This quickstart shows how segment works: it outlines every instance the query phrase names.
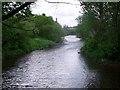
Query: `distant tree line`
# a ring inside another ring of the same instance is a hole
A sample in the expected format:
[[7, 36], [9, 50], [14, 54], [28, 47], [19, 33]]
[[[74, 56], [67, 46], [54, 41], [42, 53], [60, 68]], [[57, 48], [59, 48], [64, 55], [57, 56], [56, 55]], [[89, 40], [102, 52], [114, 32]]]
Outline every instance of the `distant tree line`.
[[70, 27], [68, 25], [64, 25], [63, 28], [66, 36], [67, 35], [76, 35], [76, 26]]

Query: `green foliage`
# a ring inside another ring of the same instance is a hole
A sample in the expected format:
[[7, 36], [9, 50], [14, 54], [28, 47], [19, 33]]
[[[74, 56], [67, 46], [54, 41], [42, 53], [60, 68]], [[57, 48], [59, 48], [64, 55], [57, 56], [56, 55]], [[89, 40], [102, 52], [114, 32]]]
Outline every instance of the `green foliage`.
[[120, 24], [118, 20], [119, 20], [120, 10], [120, 5], [119, 7], [118, 3], [89, 3], [86, 2], [82, 3], [82, 4], [84, 12], [84, 15], [77, 18], [79, 25], [78, 23], [77, 30], [77, 36], [82, 38], [83, 39], [85, 43], [81, 51], [89, 57], [96, 60], [106, 60], [119, 61], [120, 59], [120, 47], [119, 49], [120, 43], [120, 39], [119, 41], [120, 35], [120, 31], [117, 29], [120, 27], [119, 24]]
[[[36, 50], [38, 47], [35, 43], [35, 47], [34, 44], [36, 41], [37, 40], [33, 38], [37, 38], [45, 38], [46, 40], [46, 41], [43, 39], [43, 43], [38, 42], [40, 41], [38, 40], [37, 42], [41, 45], [40, 48], [47, 47], [48, 47], [47, 44], [49, 45], [50, 44], [54, 44], [52, 43], [61, 41], [61, 37], [63, 36], [63, 31], [61, 27], [57, 22], [53, 21], [54, 20], [50, 17], [44, 16], [36, 16], [27, 18], [26, 19], [25, 21], [15, 17], [16, 18], [11, 18], [7, 21], [4, 21], [3, 24], [3, 50], [4, 52], [8, 50], [14, 50], [21, 49], [29, 51], [30, 50], [27, 50], [27, 47], [31, 50], [34, 50], [36, 45]], [[30, 45], [28, 42], [28, 46], [25, 47], [24, 46], [26, 41], [30, 41], [32, 42]], [[22, 26], [23, 30], [22, 31], [20, 26]], [[28, 47], [33, 43], [33, 47], [32, 46]], [[6, 26], [7, 23], [10, 27]], [[18, 23], [14, 23], [17, 21], [19, 21]], [[28, 40], [30, 39], [32, 38], [34, 39], [32, 40]], [[13, 28], [16, 27], [18, 28]], [[12, 23], [11, 21], [12, 19]]]
[[[3, 38], [2, 44], [3, 50], [2, 48], [3, 60], [3, 68], [9, 66], [9, 65], [6, 66], [7, 63], [15, 62], [16, 61], [15, 59], [22, 55], [30, 52], [37, 49], [41, 49], [48, 48], [55, 45], [61, 41], [63, 36], [64, 36], [64, 32], [62, 28], [58, 22], [54, 21], [52, 17], [49, 17], [44, 14], [42, 15], [32, 15], [30, 12], [30, 10], [27, 6], [26, 9], [22, 11], [21, 12], [23, 13], [19, 13], [12, 17], [7, 20], [3, 21], [2, 24], [3, 24], [2, 28], [2, 32]], [[7, 14], [11, 8], [13, 9], [14, 7], [12, 8], [13, 2], [10, 6], [10, 3], [3, 3], [4, 10], [3, 11], [3, 16], [6, 12]], [[21, 5], [21, 3], [15, 3], [16, 7], [17, 6]]]
[[27, 52], [28, 52], [38, 49], [48, 48], [56, 44], [55, 43], [55, 42], [48, 40], [40, 38], [35, 38], [33, 39], [29, 39], [23, 43], [23, 50]]
[[23, 22], [22, 24], [26, 29], [29, 28], [32, 30], [34, 30], [34, 32], [33, 32], [35, 36], [45, 38], [49, 40], [51, 40], [55, 42], [57, 42], [61, 41], [61, 37], [64, 36], [64, 32], [62, 28], [59, 24], [60, 23], [58, 23], [54, 21], [53, 21], [52, 17], [42, 16], [38, 16], [36, 15], [33, 17], [28, 18], [28, 21]]
[[60, 41], [63, 34], [62, 33], [60, 29], [55, 26], [49, 25], [45, 25], [44, 27], [43, 25], [39, 32], [39, 34], [40, 36], [49, 40], [56, 41], [54, 42], [59, 42]]

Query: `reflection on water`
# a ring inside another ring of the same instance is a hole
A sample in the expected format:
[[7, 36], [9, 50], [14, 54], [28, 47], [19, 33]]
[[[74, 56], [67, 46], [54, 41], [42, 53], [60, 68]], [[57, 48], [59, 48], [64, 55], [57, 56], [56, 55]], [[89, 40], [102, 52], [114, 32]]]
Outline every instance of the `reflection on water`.
[[[102, 74], [106, 72], [101, 72], [101, 70], [96, 67], [94, 68], [90, 67], [88, 61], [86, 64], [85, 60], [81, 54], [78, 54], [78, 52], [83, 45], [83, 44], [78, 37], [77, 39], [76, 36], [70, 35], [71, 36], [66, 36], [64, 40], [64, 45], [62, 45], [59, 47], [53, 49], [47, 50], [38, 50], [34, 51], [28, 55], [20, 59], [19, 62], [16, 66], [9, 70], [3, 73], [3, 87], [6, 88], [7, 87], [11, 88], [15, 87], [22, 88], [63, 88], [88, 88], [92, 87], [93, 88], [102, 87], [106, 87], [105, 85], [107, 85], [106, 82], [106, 74], [104, 75]], [[111, 85], [108, 85], [107, 87], [111, 87]], [[94, 67], [94, 65], [92, 62], [91, 65], [92, 63]], [[117, 86], [119, 84], [118, 82]], [[102, 85], [101, 83], [102, 81]]]

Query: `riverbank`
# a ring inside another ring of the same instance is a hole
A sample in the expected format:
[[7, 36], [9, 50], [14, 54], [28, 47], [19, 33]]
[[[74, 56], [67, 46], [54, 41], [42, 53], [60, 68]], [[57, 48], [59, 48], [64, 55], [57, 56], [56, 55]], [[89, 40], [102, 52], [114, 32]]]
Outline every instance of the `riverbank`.
[[[100, 86], [98, 87], [105, 88], [120, 88], [119, 85], [120, 87], [120, 77], [119, 79], [120, 73], [120, 62], [118, 61], [111, 60], [113, 61], [109, 60], [105, 60], [104, 59], [102, 60], [101, 60], [97, 59], [99, 60], [90, 57], [85, 53], [81, 50], [81, 53], [80, 53], [84, 58], [85, 61], [87, 65], [91, 70], [95, 70], [99, 73], [100, 77], [99, 76], [100, 80], [99, 83], [100, 81]], [[112, 80], [112, 85], [111, 83]]]
[[59, 43], [54, 42], [50, 40], [48, 40], [41, 38], [36, 38], [34, 39], [29, 39], [24, 41], [26, 42], [21, 43], [22, 48], [20, 48], [13, 50], [9, 50], [3, 51], [2, 65], [2, 69], [5, 70], [9, 69], [10, 67], [14, 66], [14, 65], [17, 60], [18, 59], [23, 56], [35, 50], [52, 49], [51, 48], [59, 46], [62, 42], [61, 40]]
[[120, 73], [119, 69], [120, 71], [120, 62], [118, 61], [102, 60], [99, 60], [98, 58], [98, 60], [87, 56], [86, 54], [81, 51], [81, 53], [80, 53], [85, 59], [85, 60], [89, 67], [94, 68], [101, 68], [101, 71], [109, 71], [109, 73], [112, 72], [116, 71], [114, 72], [117, 74], [119, 74]]
[[[112, 62], [114, 61], [110, 62], [110, 61], [103, 62], [99, 60], [94, 60], [89, 58], [84, 55], [85, 54], [80, 53], [83, 57], [85, 61], [87, 66], [88, 66], [91, 71], [96, 71], [99, 75], [98, 74], [99, 82], [99, 87], [102, 88], [120, 88], [120, 77], [119, 79], [120, 73], [120, 63], [118, 62]], [[95, 87], [91, 85], [90, 88], [91, 88]]]

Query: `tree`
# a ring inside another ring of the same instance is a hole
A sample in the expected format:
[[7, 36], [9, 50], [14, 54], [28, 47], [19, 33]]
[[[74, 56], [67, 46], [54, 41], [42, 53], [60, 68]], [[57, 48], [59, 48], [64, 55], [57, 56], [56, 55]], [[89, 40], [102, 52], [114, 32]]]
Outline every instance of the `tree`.
[[[77, 27], [78, 36], [82, 38], [85, 42], [85, 44], [83, 48], [82, 49], [83, 52], [90, 57], [94, 58], [95, 59], [106, 60], [104, 59], [113, 60], [119, 60], [120, 56], [119, 57], [120, 51], [120, 47], [119, 49], [120, 41], [120, 31], [118, 30], [120, 23], [119, 24], [120, 16], [120, 2], [81, 2], [81, 4], [83, 7], [84, 13], [82, 17], [80, 17], [77, 19], [79, 23]], [[113, 56], [116, 55], [116, 57]]]

